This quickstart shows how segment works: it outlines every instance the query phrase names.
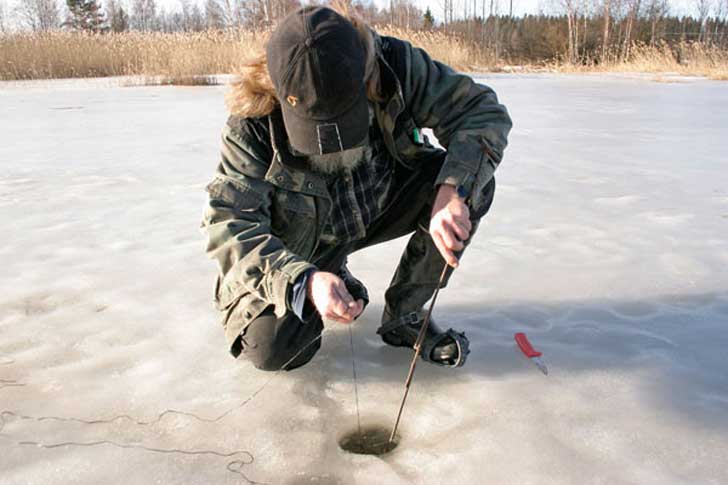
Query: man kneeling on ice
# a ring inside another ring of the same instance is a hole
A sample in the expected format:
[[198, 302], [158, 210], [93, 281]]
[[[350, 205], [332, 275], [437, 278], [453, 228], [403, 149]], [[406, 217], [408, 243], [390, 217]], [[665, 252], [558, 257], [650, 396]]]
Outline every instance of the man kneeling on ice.
[[[412, 233], [386, 294], [382, 323], [377, 332], [388, 345], [412, 347], [424, 317], [423, 306], [433, 294], [446, 262], [453, 267], [492, 203], [495, 186], [493, 174], [501, 159], [512, 123], [505, 108], [492, 90], [440, 63], [403, 40], [379, 35], [354, 15], [310, 5], [287, 15], [269, 38], [265, 54], [246, 64], [228, 99], [232, 114], [223, 130], [222, 160], [208, 189], [209, 199], [203, 222], [209, 238], [207, 253], [220, 264], [215, 297], [232, 355], [249, 358], [256, 367], [266, 370], [293, 369], [310, 361], [319, 348], [324, 319], [349, 324], [362, 313], [369, 300], [366, 288], [347, 269], [347, 255], [360, 249]], [[445, 366], [463, 366], [469, 351], [465, 335], [452, 329], [444, 331], [431, 322], [421, 351], [424, 360]], [[446, 151], [432, 146], [419, 128], [430, 127]]]

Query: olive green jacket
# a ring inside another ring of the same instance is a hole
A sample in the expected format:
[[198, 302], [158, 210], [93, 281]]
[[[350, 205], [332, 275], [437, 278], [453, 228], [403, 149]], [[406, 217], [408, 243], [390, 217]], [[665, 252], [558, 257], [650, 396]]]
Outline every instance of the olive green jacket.
[[[245, 327], [267, 307], [272, 305], [277, 316], [283, 316], [288, 309], [288, 296], [296, 277], [314, 266], [310, 263], [331, 207], [331, 201], [324, 179], [287, 150], [286, 135], [278, 105], [263, 116], [232, 115], [228, 120], [222, 133], [222, 156], [213, 181], [206, 187], [210, 198], [202, 221], [208, 237], [207, 254], [218, 262], [219, 270], [215, 292], [216, 306], [224, 312], [223, 323], [228, 341], [231, 345]], [[447, 154], [436, 182], [463, 186], [474, 195], [490, 180], [502, 158], [511, 126], [509, 115], [492, 90], [430, 58], [426, 52], [398, 39], [376, 35], [375, 41], [381, 76], [381, 93], [386, 101], [375, 103], [375, 118], [381, 129], [385, 143], [395, 161], [415, 170], [421, 160], [429, 159], [439, 150], [418, 134], [417, 128], [430, 127]], [[269, 86], [256, 86], [268, 95], [275, 97]], [[256, 90], [243, 92], [243, 98]], [[470, 202], [477, 209], [478, 200]], [[251, 100], [241, 99], [242, 106]]]

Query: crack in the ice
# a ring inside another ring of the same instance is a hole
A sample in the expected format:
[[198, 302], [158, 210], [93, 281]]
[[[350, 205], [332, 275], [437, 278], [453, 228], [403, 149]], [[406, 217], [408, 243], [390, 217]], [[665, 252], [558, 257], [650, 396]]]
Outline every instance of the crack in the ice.
[[[324, 329], [320, 334], [305, 345], [276, 371], [259, 387], [252, 394], [237, 405], [212, 418], [206, 418], [189, 412], [167, 409], [160, 413], [155, 419], [148, 421], [138, 420], [128, 415], [118, 415], [111, 418], [88, 420], [71, 417], [47, 416], [30, 416], [21, 414], [8, 410], [0, 410], [0, 436], [20, 446], [26, 446], [30, 445], [47, 449], [76, 446], [81, 447], [89, 447], [103, 445], [108, 445], [126, 449], [138, 449], [155, 453], [191, 455], [212, 455], [226, 458], [241, 455], [245, 458], [231, 461], [227, 465], [227, 470], [240, 476], [251, 485], [266, 485], [262, 482], [258, 482], [250, 479], [242, 471], [242, 467], [254, 463], [254, 456], [248, 450], [237, 450], [227, 453], [211, 450], [185, 450], [173, 448], [156, 448], [140, 445], [121, 443], [109, 440], [103, 440], [88, 442], [69, 441], [50, 444], [32, 441], [17, 441], [2, 434], [7, 422], [4, 416], [12, 416], [22, 420], [44, 421], [48, 420], [66, 422], [75, 422], [87, 425], [104, 424], [109, 424], [117, 420], [126, 419], [139, 426], [147, 426], [158, 423], [166, 416], [174, 414], [189, 417], [205, 423], [215, 423], [237, 410], [242, 408], [250, 402], [259, 394], [292, 362], [303, 352], [321, 338], [328, 329]], [[14, 386], [26, 386], [14, 380], [0, 380], [4, 384], [0, 388]], [[0, 365], [9, 365], [15, 362], [14, 360], [0, 361]]]
[[[0, 389], [8, 387], [22, 387], [26, 385], [14, 379], [0, 379]], [[4, 360], [0, 360], [0, 365], [12, 365], [16, 361], [12, 359], [6, 359]]]
[[[223, 452], [212, 450], [188, 450], [173, 448], [159, 448], [118, 442], [110, 440], [102, 440], [86, 442], [68, 441], [48, 444], [35, 441], [17, 441], [2, 434], [7, 423], [6, 416], [11, 416], [22, 420], [45, 421], [43, 420], [71, 421], [89, 424], [109, 423], [117, 419], [89, 421], [73, 418], [67, 418], [52, 416], [28, 416], [5, 410], [0, 413], [0, 436], [20, 446], [34, 446], [46, 449], [51, 449], [65, 447], [90, 447], [106, 445], [124, 449], [137, 449], [154, 453], [190, 455], [209, 455], [227, 458], [238, 456], [242, 456], [242, 458], [228, 463], [227, 468], [230, 472], [238, 474], [250, 485], [266, 485], [262, 482], [258, 482], [250, 479], [241, 470], [243, 466], [252, 464], [255, 460], [253, 454], [246, 450], [237, 450], [229, 452]], [[137, 420], [137, 424], [151, 424], [152, 422], [144, 423]], [[191, 416], [195, 416], [190, 413], [184, 413]]]
[[3, 389], [9, 387], [24, 387], [25, 385], [24, 383], [20, 383], [14, 380], [8, 380], [0, 379], [0, 389]]

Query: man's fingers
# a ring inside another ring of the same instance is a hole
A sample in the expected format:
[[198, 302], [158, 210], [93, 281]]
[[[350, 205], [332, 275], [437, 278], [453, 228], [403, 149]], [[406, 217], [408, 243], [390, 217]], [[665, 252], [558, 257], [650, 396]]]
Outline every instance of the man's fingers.
[[463, 203], [455, 205], [451, 212], [456, 218], [460, 219], [469, 220], [470, 215], [468, 206]]
[[470, 220], [470, 212], [468, 206], [463, 203], [456, 206], [455, 210], [451, 211], [453, 221], [466, 228], [469, 233], [472, 229], [472, 223]]
[[354, 301], [345, 284], [340, 278], [335, 285], [335, 290], [338, 294], [342, 301], [347, 305]]
[[342, 280], [335, 288], [335, 290], [341, 300], [344, 304], [347, 310], [347, 313], [350, 313], [352, 307], [356, 305], [356, 303], [346, 287], [346, 286]]
[[347, 324], [351, 323], [353, 319], [349, 318], [345, 318], [337, 315], [333, 313], [329, 312], [324, 315], [323, 316], [324, 319], [334, 321], [340, 323]]
[[358, 299], [353, 305], [354, 305], [352, 310], [353, 318], [355, 318], [359, 316], [362, 312], [364, 308], [364, 302], [362, 299]]
[[450, 225], [443, 223], [443, 226], [440, 232], [441, 232], [442, 241], [448, 249], [454, 251], [458, 251], [464, 248], [463, 243], [456, 238]]
[[467, 217], [454, 217], [454, 221], [459, 225], [464, 228], [470, 233], [472, 230], [472, 221]]
[[[449, 223], [448, 225], [455, 237], [457, 237], [460, 241], [464, 241], [468, 239], [469, 235], [469, 231], [464, 228], [461, 224], [456, 221]], [[452, 248], [455, 249], [463, 249], [461, 248]]]
[[444, 243], [439, 232], [435, 231], [432, 235], [433, 242], [445, 260], [450, 266], [457, 267], [458, 261], [454, 254]]
[[326, 316], [330, 319], [344, 323], [350, 323], [358, 314], [361, 310], [358, 309], [358, 304], [353, 298], [346, 288], [345, 284], [342, 281], [332, 286], [330, 297], [330, 304], [327, 310]]
[[342, 317], [346, 317], [348, 310], [348, 306], [340, 295], [338, 291], [334, 288], [330, 294], [330, 302], [327, 313], [332, 313], [338, 315]]

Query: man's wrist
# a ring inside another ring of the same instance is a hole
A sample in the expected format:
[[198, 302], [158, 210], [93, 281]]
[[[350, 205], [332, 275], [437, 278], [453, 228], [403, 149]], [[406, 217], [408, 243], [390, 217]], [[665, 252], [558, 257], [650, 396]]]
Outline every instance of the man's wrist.
[[438, 186], [438, 196], [442, 191], [442, 195], [448, 197], [449, 200], [456, 197], [463, 200], [467, 198], [469, 194], [466, 188], [462, 185], [456, 185], [449, 183], [443, 183]]
[[312, 294], [313, 276], [320, 270], [314, 269], [310, 269], [306, 274], [307, 279], [306, 284], [306, 296], [309, 301], [313, 302]]

